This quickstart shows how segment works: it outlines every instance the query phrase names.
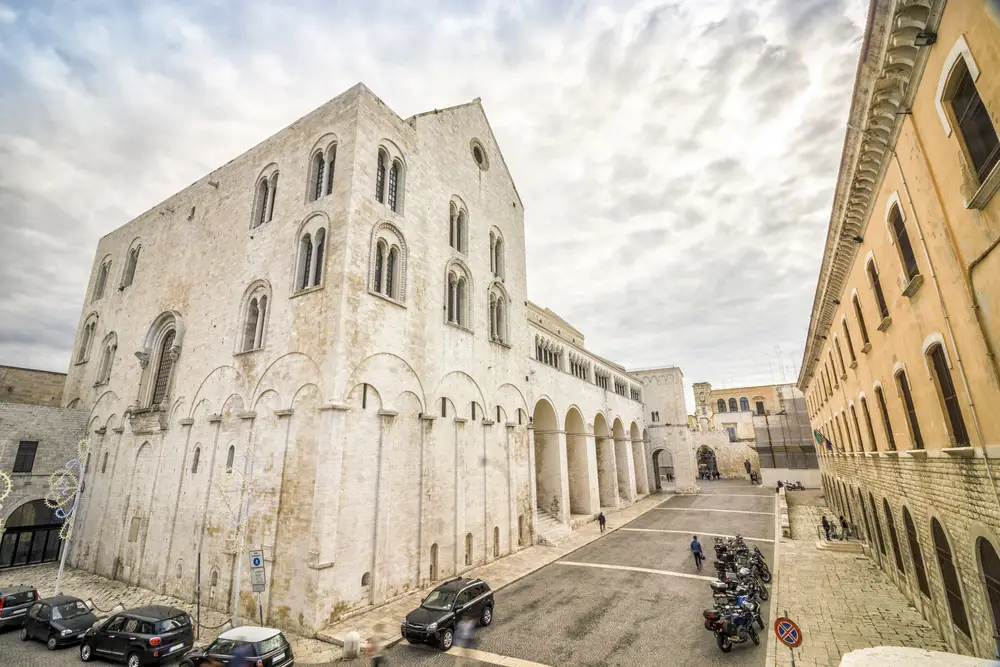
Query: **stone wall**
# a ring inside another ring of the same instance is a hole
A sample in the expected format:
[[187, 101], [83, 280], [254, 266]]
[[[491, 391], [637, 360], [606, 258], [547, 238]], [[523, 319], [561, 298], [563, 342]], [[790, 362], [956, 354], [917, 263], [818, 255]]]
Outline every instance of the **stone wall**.
[[[23, 503], [44, 498], [47, 492], [49, 475], [76, 456], [78, 443], [85, 435], [88, 412], [84, 410], [72, 410], [55, 407], [20, 404], [0, 403], [0, 469], [11, 474], [13, 490], [0, 506], [0, 517], [5, 519]], [[32, 470], [28, 473], [11, 473], [20, 441], [37, 441], [38, 445]]]
[[60, 406], [66, 374], [60, 373], [0, 365], [0, 403], [15, 403], [56, 407]]
[[[911, 455], [907, 453], [825, 454], [819, 458], [827, 493], [827, 504], [848, 516], [867, 535], [881, 526], [886, 553], [871, 548], [870, 553], [914, 605], [934, 625], [955, 651], [985, 657], [994, 656], [993, 621], [979, 565], [978, 540], [987, 539], [1000, 553], [1000, 508], [980, 450], [965, 450], [970, 456], [953, 456], [938, 450]], [[931, 518], [939, 520], [947, 536], [960, 581], [964, 603], [973, 636], [968, 638], [952, 623], [931, 533]], [[912, 518], [918, 538], [921, 555], [931, 592], [929, 598], [920, 591], [902, 514], [904, 506]], [[905, 570], [901, 573], [897, 569], [883, 501], [888, 501]], [[869, 493], [874, 498], [879, 520], [874, 521]], [[865, 501], [863, 510], [858, 498], [859, 489]], [[990, 463], [996, 479], [998, 463]]]

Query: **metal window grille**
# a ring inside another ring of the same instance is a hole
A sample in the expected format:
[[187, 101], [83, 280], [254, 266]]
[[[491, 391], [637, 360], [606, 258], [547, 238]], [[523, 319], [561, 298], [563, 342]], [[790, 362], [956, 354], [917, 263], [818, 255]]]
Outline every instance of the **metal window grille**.
[[384, 151], [379, 150], [377, 161], [376, 181], [375, 190], [375, 198], [379, 203], [384, 203], [384, 188], [386, 165], [386, 159]]
[[326, 178], [326, 194], [330, 194], [332, 191], [333, 179], [335, 168], [336, 154], [337, 146], [335, 145], [331, 147], [329, 154], [329, 161]]
[[374, 274], [374, 291], [381, 294], [382, 288], [382, 272], [384, 260], [384, 246], [381, 242], [376, 245], [376, 252]]
[[395, 246], [390, 249], [387, 263], [385, 285], [385, 294], [391, 298], [396, 298], [398, 291], [395, 282], [395, 269], [398, 258], [398, 250]]
[[259, 187], [258, 196], [260, 209], [257, 221], [258, 226], [263, 224], [268, 221], [269, 201], [269, 187], [266, 181], [262, 181]]
[[1000, 159], [1000, 141], [990, 116], [982, 101], [969, 72], [965, 68], [959, 81], [952, 103], [957, 122], [978, 178], [983, 181]]
[[311, 284], [314, 286], [319, 285], [322, 277], [324, 253], [325, 249], [325, 229], [320, 228], [315, 234], [315, 252], [316, 256], [315, 261], [314, 275]]
[[172, 368], [173, 362], [170, 352], [171, 347], [175, 338], [175, 331], [171, 330], [165, 337], [161, 346], [152, 402], [152, 404], [160, 404], [165, 398]]
[[38, 445], [38, 441], [20, 441], [11, 473], [29, 473], [32, 471]]
[[[388, 205], [392, 211], [397, 212], [397, 192], [400, 169], [399, 162], [394, 161], [389, 173], [388, 192]], [[459, 237], [458, 242], [461, 247], [461, 230], [459, 230]], [[460, 218], [460, 225], [461, 223], [461, 216]]]
[[321, 153], [314, 156], [314, 170], [315, 174], [314, 181], [314, 186], [313, 199], [317, 200], [323, 196], [325, 180], [324, 179], [325, 163], [323, 155]]
[[953, 622], [965, 635], [970, 636], [970, 630], [960, 586], [957, 571], [954, 564], [951, 550], [946, 535], [937, 519], [932, 519], [932, 535], [948, 603]]
[[303, 238], [301, 246], [303, 255], [302, 262], [303, 267], [299, 286], [300, 290], [309, 287], [310, 283], [310, 274], [313, 250], [312, 237], [307, 233]]

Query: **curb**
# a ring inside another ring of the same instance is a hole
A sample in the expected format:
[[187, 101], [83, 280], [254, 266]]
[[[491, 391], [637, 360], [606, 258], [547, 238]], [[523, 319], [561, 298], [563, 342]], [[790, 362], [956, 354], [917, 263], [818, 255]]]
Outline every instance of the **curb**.
[[[780, 509], [781, 494], [776, 492], [774, 503], [774, 543], [772, 571], [773, 575], [773, 583], [769, 608], [769, 621], [772, 627], [777, 617], [777, 605], [779, 589], [779, 560], [780, 544], [783, 537], [781, 530], [782, 519]], [[777, 640], [773, 631], [768, 632], [765, 666], [770, 667], [776, 664]]]

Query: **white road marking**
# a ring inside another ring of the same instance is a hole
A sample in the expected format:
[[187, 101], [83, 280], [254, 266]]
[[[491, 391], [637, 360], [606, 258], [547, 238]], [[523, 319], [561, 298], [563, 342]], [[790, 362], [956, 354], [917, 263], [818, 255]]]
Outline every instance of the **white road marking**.
[[698, 494], [694, 494], [690, 497], [712, 497], [716, 496], [733, 497], [748, 497], [769, 498], [774, 494], [749, 494], [727, 493], [700, 493]]
[[[539, 663], [516, 658], [463, 647], [452, 647], [448, 654], [468, 658], [481, 662], [506, 667], [550, 667], [543, 663]], [[437, 648], [421, 645], [410, 645], [411, 648], [417, 648], [430, 651], [438, 652]]]
[[[735, 535], [690, 531], [638, 528], [620, 528], [619, 530], [635, 532], [675, 533], [677, 534], [706, 536], [711, 537], [719, 537], [728, 538], [735, 537]], [[748, 541], [756, 541], [774, 543], [774, 539], [754, 537], [745, 537], [741, 538]]]
[[676, 572], [664, 570], [627, 566], [579, 562], [571, 561], [556, 561], [552, 564], [559, 565], [583, 567], [639, 572], [708, 581], [717, 581], [716, 577], [707, 576]]
[[663, 511], [693, 511], [716, 512], [733, 513], [759, 515], [773, 516], [772, 512], [751, 511], [705, 508], [691, 508], [669, 507], [656, 507], [652, 509]]

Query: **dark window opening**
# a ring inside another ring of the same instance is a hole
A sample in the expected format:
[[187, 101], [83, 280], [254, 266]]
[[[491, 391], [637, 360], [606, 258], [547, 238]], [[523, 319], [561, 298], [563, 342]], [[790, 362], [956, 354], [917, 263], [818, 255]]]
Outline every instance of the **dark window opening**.
[[938, 344], [931, 349], [930, 354], [941, 396], [944, 403], [951, 427], [951, 435], [954, 440], [954, 444], [958, 446], [968, 446], [971, 442], [965, 425], [956, 391], [942, 346]]
[[907, 539], [920, 590], [925, 596], [930, 597], [929, 585], [926, 573], [915, 525], [906, 507], [903, 507], [903, 513], [904, 527], [907, 535]]
[[32, 471], [38, 445], [38, 441], [20, 441], [12, 470], [13, 473], [29, 473]]
[[937, 519], [931, 519], [932, 535], [953, 624], [967, 636], [971, 634], [958, 576], [949, 543], [943, 529]]
[[889, 316], [889, 310], [880, 284], [879, 275], [874, 262], [869, 262], [867, 268], [873, 291], [875, 294], [876, 300], [881, 318], [884, 319]]
[[924, 444], [921, 433], [914, 404], [912, 398], [906, 374], [905, 372], [901, 371], [896, 376], [899, 388], [902, 395], [908, 423], [912, 433], [915, 448], [920, 449], [924, 449]]
[[990, 116], [963, 61], [961, 65], [962, 71], [951, 99], [952, 109], [974, 169], [980, 181], [984, 180], [1000, 159], [1000, 141]]
[[896, 446], [887, 406], [882, 388], [876, 386], [875, 391], [884, 426], [886, 433], [889, 450], [896, 451]]

